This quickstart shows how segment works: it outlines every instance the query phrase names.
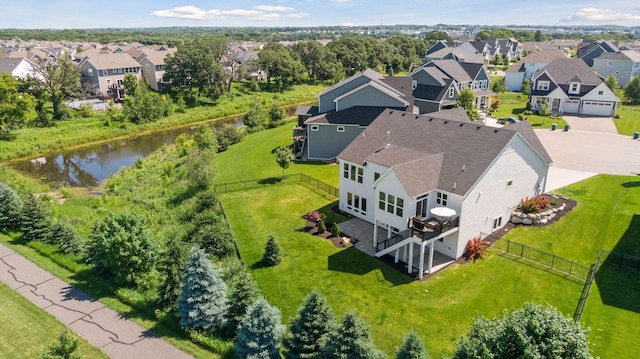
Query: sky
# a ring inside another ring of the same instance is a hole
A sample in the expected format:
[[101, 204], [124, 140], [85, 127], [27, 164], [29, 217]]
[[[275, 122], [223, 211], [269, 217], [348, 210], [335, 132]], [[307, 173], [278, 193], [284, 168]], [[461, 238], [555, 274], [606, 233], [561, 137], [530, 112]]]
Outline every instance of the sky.
[[3, 0], [0, 12], [0, 28], [42, 29], [87, 28], [104, 28], [108, 27], [133, 28], [176, 26], [229, 27], [268, 27], [289, 26], [293, 27], [346, 25], [350, 26], [411, 24], [416, 25], [457, 24], [492, 25], [555, 25], [559, 26], [611, 24], [626, 26], [640, 26], [640, 2], [633, 0], [608, 0], [604, 1], [578, 0], [463, 0], [251, 0], [219, 1], [191, 0], [112, 0], [108, 1], [80, 0]]

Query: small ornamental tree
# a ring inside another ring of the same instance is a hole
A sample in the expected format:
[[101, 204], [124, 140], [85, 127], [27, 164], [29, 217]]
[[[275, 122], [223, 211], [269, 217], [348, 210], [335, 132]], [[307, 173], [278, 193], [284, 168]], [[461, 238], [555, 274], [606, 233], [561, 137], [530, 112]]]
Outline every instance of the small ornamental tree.
[[460, 91], [457, 97], [457, 105], [465, 110], [470, 119], [473, 121], [480, 119], [480, 115], [477, 108], [475, 104], [476, 96], [472, 89], [466, 88]]
[[473, 260], [481, 259], [487, 247], [487, 243], [479, 237], [474, 237], [473, 239], [469, 240], [465, 247], [465, 258]]
[[412, 331], [404, 338], [402, 346], [397, 350], [396, 355], [396, 359], [428, 359], [429, 357], [425, 350], [423, 342], [420, 339], [415, 331]]
[[183, 328], [191, 330], [208, 330], [221, 327], [224, 323], [224, 317], [228, 306], [226, 294], [227, 287], [222, 278], [222, 271], [216, 268], [206, 256], [205, 252], [196, 246], [191, 249], [191, 256], [184, 270], [180, 287], [180, 295], [177, 303], [178, 315], [180, 319], [180, 324]]
[[277, 127], [285, 117], [285, 113], [283, 109], [279, 106], [275, 104], [269, 109], [268, 113], [269, 123], [269, 127]]
[[320, 357], [324, 359], [380, 359], [385, 357], [383, 353], [376, 349], [369, 333], [369, 328], [365, 326], [364, 321], [353, 312], [347, 312], [344, 317], [340, 327], [329, 335]]
[[0, 183], [0, 229], [5, 229], [7, 230], [16, 231], [20, 229], [21, 218], [23, 206], [22, 200], [14, 189], [4, 183]]
[[274, 236], [270, 235], [268, 238], [265, 248], [265, 251], [262, 260], [266, 265], [272, 266], [276, 265], [280, 263], [282, 259], [281, 250]]
[[158, 247], [151, 233], [147, 231], [141, 218], [130, 213], [123, 213], [117, 214], [109, 213], [103, 220], [95, 225], [89, 245], [89, 261], [93, 264], [96, 271], [114, 280], [117, 285], [134, 282], [134, 277], [144, 275], [154, 269], [158, 256]]
[[339, 226], [337, 223], [333, 223], [330, 230], [333, 237], [337, 237], [340, 236], [341, 231]]
[[320, 213], [317, 211], [310, 211], [305, 214], [305, 219], [308, 221], [317, 223], [321, 218]]
[[317, 234], [323, 234], [327, 230], [325, 222], [322, 218], [318, 223], [317, 230]]
[[249, 307], [246, 315], [239, 328], [236, 343], [234, 349], [236, 358], [243, 359], [255, 358], [268, 359], [280, 359], [280, 341], [285, 331], [285, 327], [281, 323], [281, 313], [277, 308], [270, 305], [266, 300], [261, 298]]
[[470, 333], [459, 340], [453, 358], [457, 359], [478, 358], [552, 358], [591, 359], [587, 338], [588, 330], [582, 328], [581, 324], [566, 317], [556, 309], [550, 306], [544, 306], [527, 303], [522, 309], [518, 309], [510, 313], [505, 312], [499, 317], [494, 317], [491, 321], [481, 317], [476, 319], [471, 328]]
[[63, 331], [58, 337], [57, 341], [49, 347], [46, 353], [42, 355], [41, 359], [80, 359], [80, 356], [73, 353], [78, 349], [79, 341], [71, 335], [68, 331]]
[[20, 229], [23, 234], [23, 238], [27, 241], [45, 241], [50, 238], [51, 222], [51, 214], [48, 207], [48, 203], [46, 197], [38, 197], [32, 194], [28, 194], [23, 200], [22, 212], [20, 219]]
[[300, 308], [296, 316], [292, 321], [290, 325], [290, 335], [284, 339], [283, 344], [285, 348], [285, 356], [289, 359], [312, 359], [319, 358], [329, 333], [335, 329], [337, 325], [335, 316], [332, 310], [327, 304], [325, 299], [319, 292], [314, 290], [306, 299], [304, 303]]
[[244, 115], [242, 120], [244, 125], [248, 127], [248, 132], [254, 132], [259, 131], [263, 128], [265, 120], [266, 115], [260, 104], [259, 99], [255, 99], [253, 103], [250, 106], [248, 111]]
[[531, 83], [531, 81], [527, 78], [525, 78], [523, 82], [520, 90], [523, 95], [529, 95], [530, 93], [531, 87], [530, 89]]
[[294, 162], [295, 158], [294, 154], [288, 146], [280, 146], [276, 148], [273, 153], [276, 157], [276, 161], [278, 165], [282, 168], [282, 178], [286, 177], [285, 176], [285, 170], [290, 167], [290, 165]]
[[249, 274], [246, 270], [242, 270], [239, 274], [236, 282], [233, 288], [229, 302], [229, 307], [227, 313], [225, 314], [229, 331], [234, 337], [237, 333], [238, 327], [245, 316], [250, 305], [251, 305], [258, 299], [259, 293], [258, 289], [255, 283], [251, 278]]

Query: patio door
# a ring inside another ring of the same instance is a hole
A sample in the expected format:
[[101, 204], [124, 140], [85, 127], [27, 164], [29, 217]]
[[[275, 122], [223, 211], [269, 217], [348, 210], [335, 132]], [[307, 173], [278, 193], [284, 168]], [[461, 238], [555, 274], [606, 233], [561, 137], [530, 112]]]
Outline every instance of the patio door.
[[428, 200], [428, 194], [417, 197], [416, 204], [416, 211], [415, 215], [418, 217], [426, 218], [427, 216]]

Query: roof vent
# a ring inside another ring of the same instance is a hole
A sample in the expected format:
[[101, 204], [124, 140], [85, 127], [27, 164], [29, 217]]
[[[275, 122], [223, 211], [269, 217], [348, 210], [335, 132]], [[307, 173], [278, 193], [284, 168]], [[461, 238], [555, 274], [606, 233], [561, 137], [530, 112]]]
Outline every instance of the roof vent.
[[466, 168], [466, 164], [463, 164], [462, 167], [462, 171], [464, 172]]
[[391, 133], [392, 132], [388, 131], [386, 133], [387, 138], [385, 146], [385, 148], [389, 148], [390, 147], [390, 143]]
[[457, 185], [456, 187], [456, 182], [454, 182], [453, 186], [453, 190], [457, 190], [456, 189]]

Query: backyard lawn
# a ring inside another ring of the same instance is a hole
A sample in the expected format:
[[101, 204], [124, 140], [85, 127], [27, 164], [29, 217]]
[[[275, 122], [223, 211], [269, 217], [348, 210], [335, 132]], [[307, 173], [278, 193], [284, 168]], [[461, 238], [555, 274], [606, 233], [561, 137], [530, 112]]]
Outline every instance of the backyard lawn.
[[[500, 93], [495, 96], [499, 99], [500, 103], [497, 111], [492, 114], [493, 117], [497, 118], [509, 116], [517, 117], [518, 115], [526, 110], [526, 104], [528, 100], [528, 96], [520, 93]], [[526, 115], [526, 117], [531, 126], [535, 129], [551, 128], [551, 123], [556, 123], [559, 128], [562, 128], [566, 123], [561, 117], [557, 117], [534, 115]]]
[[[0, 327], [0, 351], [2, 358], [38, 358], [47, 351], [48, 347], [55, 343], [58, 336], [66, 329], [65, 325], [52, 316], [41, 309], [1, 282], [0, 283], [0, 316], [2, 320]], [[84, 358], [107, 358], [106, 355], [83, 339], [80, 339], [79, 350], [75, 353]], [[75, 334], [71, 335], [76, 338]]]

